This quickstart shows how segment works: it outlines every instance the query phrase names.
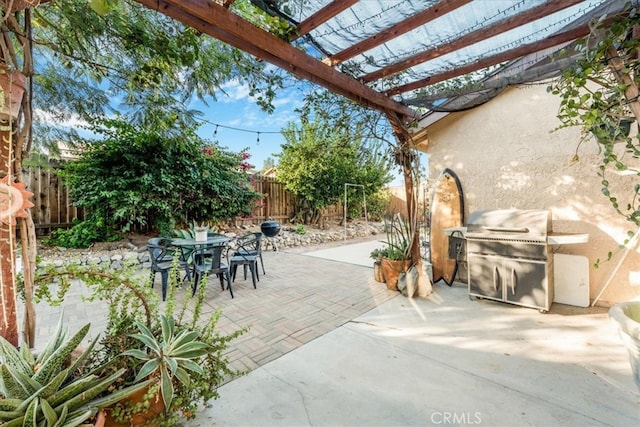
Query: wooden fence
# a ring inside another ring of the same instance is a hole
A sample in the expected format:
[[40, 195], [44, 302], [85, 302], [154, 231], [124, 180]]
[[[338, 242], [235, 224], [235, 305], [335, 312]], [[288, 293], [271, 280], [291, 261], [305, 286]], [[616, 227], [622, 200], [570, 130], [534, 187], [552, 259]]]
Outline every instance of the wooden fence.
[[35, 194], [31, 201], [35, 204], [31, 211], [37, 234], [47, 234], [55, 228], [67, 228], [71, 226], [74, 219], [84, 219], [84, 210], [73, 205], [67, 188], [63, 183], [60, 177], [55, 173], [55, 169], [38, 167], [28, 169], [23, 171], [23, 178], [27, 185], [27, 189]]
[[[28, 190], [34, 192], [32, 214], [38, 236], [50, 233], [53, 229], [70, 227], [76, 218], [80, 220], [84, 219], [84, 210], [74, 206], [67, 188], [56, 174], [54, 169], [37, 167], [22, 171]], [[236, 218], [236, 224], [240, 225], [249, 223], [258, 224], [268, 219], [272, 219], [285, 224], [295, 215], [298, 204], [297, 199], [272, 177], [256, 176], [251, 180], [255, 191], [265, 196], [257, 205], [251, 216], [246, 218]], [[328, 220], [339, 220], [343, 217], [342, 203], [326, 208], [323, 212], [324, 218]]]

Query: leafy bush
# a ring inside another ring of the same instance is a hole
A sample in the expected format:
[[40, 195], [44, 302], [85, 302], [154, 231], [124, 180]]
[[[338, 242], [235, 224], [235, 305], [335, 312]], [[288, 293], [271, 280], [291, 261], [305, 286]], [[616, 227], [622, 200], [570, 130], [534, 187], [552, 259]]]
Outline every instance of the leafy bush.
[[74, 220], [74, 225], [69, 229], [58, 229], [53, 231], [49, 237], [43, 239], [43, 244], [68, 248], [88, 248], [93, 242], [100, 241], [116, 241], [120, 239], [121, 235], [105, 225], [101, 219], [91, 218], [84, 221]]
[[[391, 165], [380, 141], [364, 139], [363, 130], [353, 126], [340, 127], [328, 121], [317, 118], [315, 122], [303, 122], [299, 127], [292, 122], [283, 130], [283, 135], [287, 141], [282, 147], [282, 153], [277, 155], [279, 162], [277, 179], [284, 184], [286, 189], [291, 192], [299, 199], [305, 224], [319, 222], [319, 210], [335, 203], [343, 198], [345, 183], [363, 185], [366, 193], [375, 192], [391, 180]], [[356, 195], [361, 193], [361, 189], [349, 188], [349, 200], [354, 200]]]
[[[391, 192], [386, 188], [381, 188], [377, 192], [366, 195], [366, 207], [368, 219], [374, 221], [383, 221], [391, 200]], [[360, 197], [353, 197], [348, 200], [348, 210], [347, 215], [351, 218], [363, 218], [364, 210], [362, 196], [360, 193]]]
[[90, 210], [96, 221], [103, 221], [105, 225], [126, 231], [136, 228], [140, 229], [157, 230], [164, 234], [169, 234], [176, 224], [187, 224], [191, 222], [218, 221], [250, 214], [253, 202], [260, 195], [252, 191], [246, 172], [248, 153], [233, 153], [199, 137], [195, 128], [180, 123], [176, 117], [167, 117], [152, 125], [134, 126], [122, 118], [96, 120], [89, 129], [95, 134], [100, 135], [102, 139], [84, 139], [79, 141], [82, 151], [79, 159], [66, 164], [61, 175], [68, 182], [75, 204]]
[[367, 197], [367, 212], [371, 220], [376, 221], [382, 221], [384, 218], [391, 201], [392, 195], [388, 188], [383, 188]]

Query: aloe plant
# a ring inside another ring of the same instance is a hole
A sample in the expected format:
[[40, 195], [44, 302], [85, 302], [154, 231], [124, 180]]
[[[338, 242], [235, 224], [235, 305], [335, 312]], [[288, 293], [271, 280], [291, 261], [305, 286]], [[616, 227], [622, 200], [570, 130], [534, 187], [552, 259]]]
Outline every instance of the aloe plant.
[[67, 332], [63, 327], [61, 318], [55, 333], [43, 350], [36, 358], [25, 344], [18, 349], [0, 336], [0, 423], [3, 427], [22, 426], [76, 426], [95, 415], [98, 409], [112, 404], [147, 386], [150, 381], [139, 383], [101, 397], [102, 393], [109, 388], [121, 377], [125, 370], [121, 369], [104, 378], [92, 373], [84, 373], [82, 369], [85, 362], [92, 352], [98, 337], [72, 362], [70, 356], [88, 333], [90, 325], [86, 325], [71, 337], [67, 339]]
[[385, 218], [385, 228], [387, 239], [386, 258], [393, 260], [407, 260], [411, 258], [411, 248], [413, 240], [413, 234], [409, 225], [409, 223], [402, 218], [398, 212], [389, 218]]
[[161, 315], [161, 333], [158, 337], [143, 323], [135, 322], [141, 333], [129, 335], [146, 345], [146, 350], [138, 349], [132, 349], [125, 351], [123, 355], [133, 356], [145, 362], [135, 378], [135, 383], [147, 377], [152, 381], [159, 381], [161, 394], [166, 409], [170, 408], [174, 393], [173, 380], [174, 378], [186, 385], [191, 381], [188, 371], [201, 375], [205, 373], [196, 361], [201, 357], [213, 352], [215, 348], [199, 340], [199, 332], [184, 327], [177, 329], [175, 319], [172, 315]]

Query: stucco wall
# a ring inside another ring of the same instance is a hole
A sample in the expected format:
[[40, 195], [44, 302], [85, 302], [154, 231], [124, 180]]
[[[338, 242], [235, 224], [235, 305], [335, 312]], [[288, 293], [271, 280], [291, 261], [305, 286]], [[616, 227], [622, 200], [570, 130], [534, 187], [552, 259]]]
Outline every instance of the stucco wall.
[[[429, 182], [433, 182], [443, 168], [448, 167], [455, 171], [460, 178], [464, 193], [465, 215], [477, 209], [517, 208], [522, 209], [549, 209], [553, 212], [553, 232], [589, 233], [589, 243], [558, 246], [557, 253], [586, 255], [589, 259], [590, 299], [594, 300], [609, 279], [625, 252], [619, 246], [634, 228], [632, 224], [621, 218], [601, 191], [601, 179], [598, 175], [598, 147], [592, 137], [578, 147], [580, 133], [578, 128], [554, 130], [560, 124], [556, 116], [560, 99], [547, 93], [545, 84], [509, 89], [490, 102], [469, 111], [450, 114], [428, 128]], [[598, 301], [598, 305], [608, 306], [614, 303], [640, 297], [640, 249], [635, 248], [627, 254], [626, 259]], [[617, 198], [626, 204], [630, 199], [631, 190], [637, 178], [608, 173], [612, 188], [625, 188], [627, 192]], [[576, 151], [580, 160], [576, 163], [570, 162]], [[606, 261], [609, 250], [614, 254], [611, 260]], [[599, 258], [600, 266], [595, 269], [594, 264]]]

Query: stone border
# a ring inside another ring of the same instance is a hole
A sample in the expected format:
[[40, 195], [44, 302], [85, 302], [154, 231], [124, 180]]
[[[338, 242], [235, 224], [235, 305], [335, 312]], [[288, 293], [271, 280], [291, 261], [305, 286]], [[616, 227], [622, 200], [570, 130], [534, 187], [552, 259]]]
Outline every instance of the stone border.
[[[69, 264], [80, 265], [90, 265], [117, 270], [121, 269], [124, 264], [137, 264], [138, 269], [146, 269], [150, 268], [149, 256], [146, 245], [139, 246], [129, 243], [110, 250], [78, 249], [68, 249], [64, 248], [48, 249], [39, 257], [43, 260], [38, 264], [42, 266], [53, 265], [58, 268]], [[345, 229], [335, 227], [331, 229], [321, 230], [310, 228], [303, 234], [297, 233], [295, 227], [284, 226], [277, 237], [263, 239], [263, 250], [283, 250], [296, 247], [316, 245], [334, 242], [340, 242], [345, 240]], [[349, 223], [346, 232], [346, 239], [350, 240], [384, 233], [384, 223], [369, 223], [367, 228], [364, 223]], [[260, 231], [258, 227], [242, 227], [236, 232], [225, 233], [233, 237], [251, 232]]]

